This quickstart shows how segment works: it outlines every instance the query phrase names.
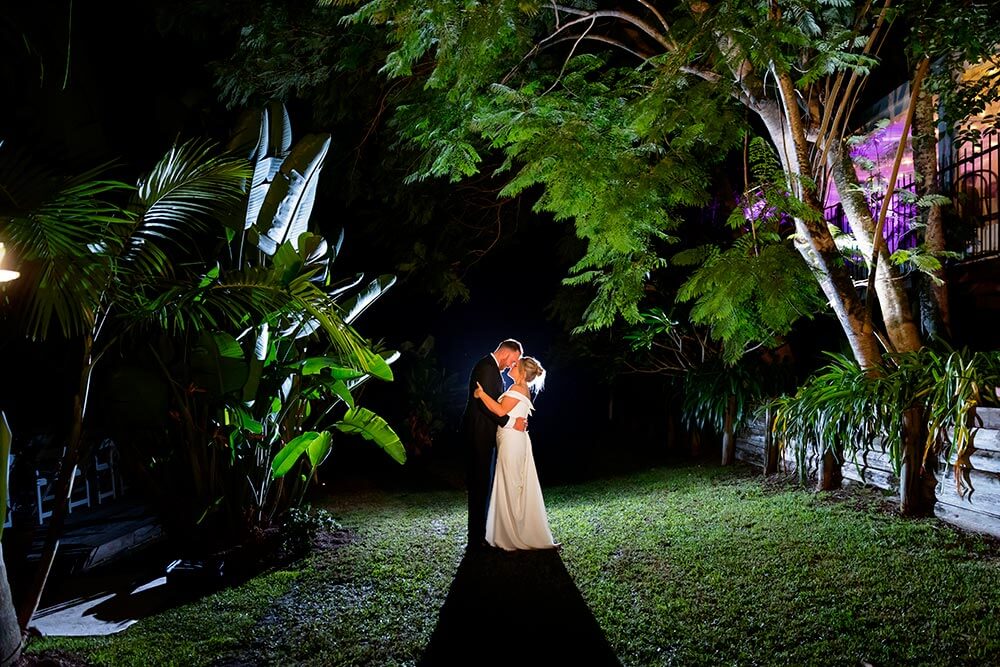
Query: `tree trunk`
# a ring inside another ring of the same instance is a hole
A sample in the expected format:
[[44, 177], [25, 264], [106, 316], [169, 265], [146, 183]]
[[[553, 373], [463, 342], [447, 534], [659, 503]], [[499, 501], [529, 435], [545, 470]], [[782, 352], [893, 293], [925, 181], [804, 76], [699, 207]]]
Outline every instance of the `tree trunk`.
[[724, 467], [735, 463], [735, 428], [736, 406], [736, 395], [731, 395], [728, 400], [724, 422], [724, 431], [722, 441], [722, 459], [721, 463]]
[[[867, 368], [878, 365], [881, 360], [881, 350], [871, 323], [827, 226], [822, 220], [824, 212], [814, 190], [807, 188], [796, 188], [796, 194], [817, 213], [820, 221], [795, 219], [796, 231], [804, 241], [795, 245], [815, 272], [818, 282], [837, 318], [851, 348], [854, 357], [862, 367]], [[799, 165], [809, 163], [797, 151], [790, 127], [781, 110], [776, 104], [761, 103], [756, 109], [778, 150], [784, 169], [795, 179], [812, 178], [811, 174], [804, 174]]]
[[[912, 408], [905, 413], [902, 437], [902, 464], [899, 487], [901, 513], [908, 516], [924, 516], [933, 512], [935, 482], [932, 471], [922, 471], [921, 463], [925, 440], [923, 413], [919, 408]], [[913, 317], [908, 296], [904, 289], [897, 268], [890, 262], [884, 244], [880, 244], [882, 249], [879, 254], [875, 285], [888, 337], [897, 352], [917, 351], [923, 346], [920, 332]], [[845, 213], [850, 221], [862, 251], [867, 257], [871, 257], [875, 222], [865, 200], [858, 188], [856, 175], [846, 147], [842, 147], [831, 166], [835, 184], [841, 194]]]
[[817, 489], [825, 491], [832, 491], [840, 488], [843, 480], [842, 469], [843, 452], [827, 449], [822, 456], [818, 478]]
[[701, 434], [700, 429], [696, 429], [690, 432], [691, 452], [692, 459], [698, 460], [701, 455]]
[[3, 555], [2, 543], [0, 545], [0, 667], [7, 667], [15, 664], [20, 654], [22, 646], [22, 638], [12, 598]]
[[922, 465], [923, 446], [926, 440], [926, 422], [922, 408], [915, 407], [907, 410], [903, 416], [903, 460], [900, 473], [900, 510], [902, 515], [912, 517], [932, 516], [936, 500], [935, 495], [936, 480], [933, 465], [927, 466]]
[[[941, 195], [941, 189], [938, 181], [936, 125], [935, 105], [931, 94], [922, 90], [917, 98], [912, 127], [912, 147], [915, 176], [915, 193], [918, 198], [930, 195]], [[949, 340], [951, 335], [949, 298], [944, 267], [933, 272], [933, 277], [920, 273], [920, 308], [922, 329], [927, 336]], [[935, 203], [928, 207], [918, 209], [920, 220], [924, 225], [924, 243], [928, 252], [939, 253], [946, 249], [946, 240], [943, 225], [942, 206]]]
[[[856, 290], [824, 218], [824, 210], [815, 190], [809, 183], [817, 180], [809, 168], [808, 147], [793, 84], [789, 75], [785, 73], [778, 77], [783, 105], [761, 103], [756, 109], [778, 150], [785, 171], [790, 175], [789, 189], [817, 214], [815, 219], [795, 218], [796, 230], [805, 243], [796, 243], [797, 248], [814, 271], [821, 287], [842, 328], [857, 362], [864, 368], [877, 367], [881, 361], [881, 350], [869, 315]], [[840, 465], [841, 458], [828, 451], [823, 457], [819, 473], [819, 488], [826, 490], [838, 488], [842, 480]]]
[[40, 602], [50, 571], [55, 559], [71, 496], [77, 468], [81, 453], [83, 422], [93, 366], [92, 349], [93, 340], [89, 335], [84, 338], [84, 353], [78, 392], [74, 399], [73, 423], [64, 455], [57, 478], [56, 498], [39, 561], [36, 575], [31, 586], [27, 591], [18, 614], [22, 634], [26, 637], [30, 622]]
[[[921, 349], [921, 339], [910, 307], [910, 303], [897, 267], [890, 262], [887, 247], [881, 242], [875, 281], [875, 289], [887, 335], [894, 349], [900, 352]], [[854, 166], [846, 146], [842, 145], [831, 156], [830, 167], [845, 215], [849, 221], [862, 253], [867, 259], [872, 256], [876, 223], [866, 198], [860, 188]]]
[[776, 474], [778, 471], [779, 455], [777, 443], [772, 430], [774, 422], [774, 408], [768, 407], [765, 414], [765, 445], [764, 443], [765, 456], [764, 475]]

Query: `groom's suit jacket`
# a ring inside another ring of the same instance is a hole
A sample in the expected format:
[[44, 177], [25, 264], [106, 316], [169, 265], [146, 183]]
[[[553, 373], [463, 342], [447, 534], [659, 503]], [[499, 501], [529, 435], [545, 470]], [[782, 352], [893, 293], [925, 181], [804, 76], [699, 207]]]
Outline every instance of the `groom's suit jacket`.
[[491, 469], [496, 443], [497, 427], [506, 425], [510, 416], [497, 417], [473, 394], [477, 381], [487, 393], [496, 400], [503, 391], [503, 382], [497, 363], [492, 355], [487, 355], [477, 362], [470, 376], [468, 390], [468, 401], [463, 416], [461, 429], [463, 445], [465, 449], [468, 499], [468, 533], [470, 545], [485, 543], [487, 512], [492, 481]]
[[462, 430], [464, 436], [475, 441], [476, 445], [488, 448], [495, 446], [496, 436], [496, 428], [507, 424], [509, 416], [495, 416], [474, 394], [477, 382], [483, 387], [484, 391], [494, 399], [498, 399], [504, 389], [502, 378], [497, 363], [489, 353], [477, 362], [470, 376], [468, 388], [468, 400], [463, 417]]

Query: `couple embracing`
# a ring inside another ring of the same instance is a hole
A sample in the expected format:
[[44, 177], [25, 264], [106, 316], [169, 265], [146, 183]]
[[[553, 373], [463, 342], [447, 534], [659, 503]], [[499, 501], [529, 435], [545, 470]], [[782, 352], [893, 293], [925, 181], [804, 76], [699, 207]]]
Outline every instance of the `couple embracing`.
[[[536, 359], [524, 355], [521, 344], [512, 338], [501, 342], [495, 350], [478, 361], [470, 376], [468, 401], [462, 421], [462, 438], [467, 457], [468, 521], [468, 548], [475, 549], [490, 546], [508, 550], [559, 548], [552, 536], [532, 454], [531, 442], [527, 429], [527, 418], [534, 408], [531, 399], [542, 387], [545, 371]], [[506, 371], [513, 383], [505, 392], [502, 371]]]

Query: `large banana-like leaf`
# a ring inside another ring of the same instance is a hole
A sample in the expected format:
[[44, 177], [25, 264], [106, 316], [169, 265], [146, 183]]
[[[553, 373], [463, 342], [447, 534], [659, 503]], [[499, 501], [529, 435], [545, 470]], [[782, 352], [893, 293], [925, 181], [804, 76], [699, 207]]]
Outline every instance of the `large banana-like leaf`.
[[219, 396], [242, 389], [246, 383], [249, 376], [249, 366], [244, 358], [242, 349], [237, 341], [231, 335], [221, 332], [206, 332], [201, 335], [191, 351], [192, 381], [199, 387], [206, 389], [215, 395]]
[[[385, 351], [379, 354], [387, 366], [389, 366], [399, 359], [401, 355], [398, 351]], [[352, 390], [374, 376], [367, 374], [362, 377], [348, 380], [345, 381], [349, 390]], [[388, 380], [393, 380], [390, 368]], [[379, 378], [383, 380], [387, 378]]]
[[307, 376], [321, 373], [325, 371], [332, 378], [336, 380], [345, 380], [354, 379], [365, 375], [364, 371], [353, 368], [343, 366], [343, 360], [339, 358], [322, 356], [306, 358], [301, 365], [301, 370], [302, 374]]
[[396, 283], [395, 275], [385, 274], [373, 280], [362, 290], [351, 298], [339, 304], [344, 314], [343, 318], [346, 323], [350, 324], [376, 300], [391, 287]]
[[330, 134], [317, 135], [307, 135], [296, 144], [285, 159], [270, 185], [253, 226], [250, 238], [266, 255], [273, 255], [279, 246], [287, 240], [297, 247], [299, 235], [306, 231], [314, 202], [318, 177], [331, 141]]
[[261, 113], [259, 124], [259, 138], [253, 155], [254, 167], [243, 230], [249, 230], [257, 221], [269, 189], [283, 162], [288, 155], [291, 144], [291, 125], [286, 108], [280, 104], [272, 104]]
[[257, 330], [257, 334], [255, 339], [253, 356], [250, 358], [248, 377], [243, 387], [243, 401], [250, 405], [254, 403], [262, 375], [264, 366], [270, 350], [270, 332], [268, 323], [264, 322]]
[[341, 228], [338, 233], [336, 241], [332, 245], [332, 250], [330, 253], [330, 259], [331, 265], [339, 255], [343, 243], [344, 237], [344, 230], [345, 229]]
[[354, 275], [342, 279], [335, 283], [332, 283], [326, 290], [327, 295], [332, 298], [336, 298], [341, 295], [349, 291], [361, 283], [365, 275], [362, 271]]
[[298, 250], [303, 259], [304, 266], [312, 272], [312, 280], [318, 284], [323, 285], [327, 284], [330, 272], [331, 258], [331, 249], [327, 241], [321, 236], [306, 232], [300, 235], [298, 239], [299, 246]]
[[329, 454], [332, 444], [332, 434], [328, 431], [317, 432], [311, 431], [302, 434], [287, 443], [275, 456], [272, 462], [272, 478], [280, 478], [287, 474], [293, 467], [303, 454], [307, 455], [313, 469], [319, 466]]
[[347, 411], [343, 418], [334, 425], [343, 432], [357, 434], [376, 443], [392, 458], [400, 464], [406, 463], [406, 454], [403, 445], [398, 436], [384, 419], [369, 410], [357, 406]]

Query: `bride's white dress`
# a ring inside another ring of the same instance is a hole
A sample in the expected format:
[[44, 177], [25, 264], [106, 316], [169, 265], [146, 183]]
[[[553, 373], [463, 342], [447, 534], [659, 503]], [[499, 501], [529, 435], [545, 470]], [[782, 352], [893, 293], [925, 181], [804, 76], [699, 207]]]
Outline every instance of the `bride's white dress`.
[[486, 524], [486, 540], [490, 545], [508, 550], [556, 548], [556, 544], [549, 528], [546, 510], [533, 458], [529, 433], [512, 428], [517, 417], [528, 417], [534, 408], [528, 397], [514, 390], [508, 390], [497, 400], [502, 402], [505, 396], [511, 396], [520, 401], [509, 412], [508, 428], [497, 428], [497, 459]]

